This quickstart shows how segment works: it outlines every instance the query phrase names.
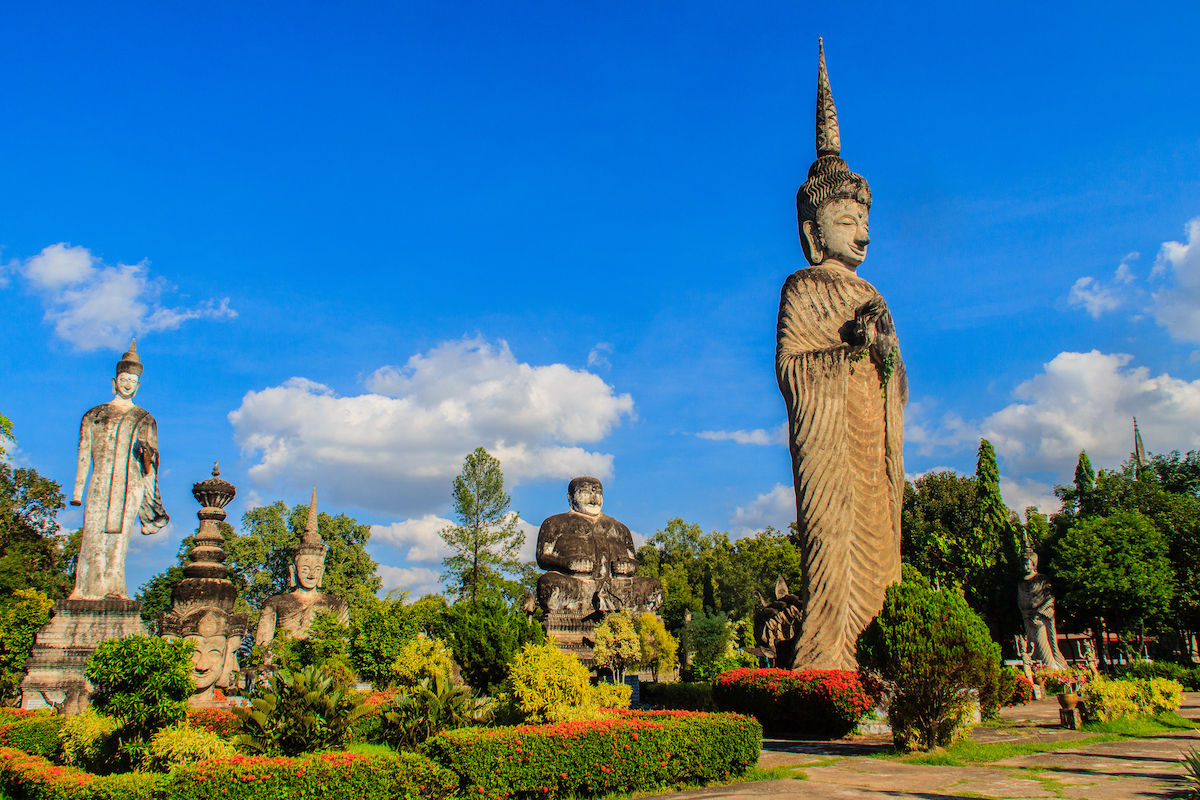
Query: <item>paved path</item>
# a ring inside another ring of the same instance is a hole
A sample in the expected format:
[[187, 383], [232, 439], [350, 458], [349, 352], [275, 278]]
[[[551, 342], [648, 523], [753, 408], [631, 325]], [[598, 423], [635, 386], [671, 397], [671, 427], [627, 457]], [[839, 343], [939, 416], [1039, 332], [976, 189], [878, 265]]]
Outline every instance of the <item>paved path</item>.
[[[1179, 760], [1180, 754], [1190, 748], [1200, 749], [1200, 731], [1185, 731], [1153, 739], [1125, 739], [1012, 758], [984, 765], [957, 767], [905, 764], [869, 756], [890, 750], [886, 738], [874, 737], [828, 742], [765, 741], [760, 767], [793, 766], [798, 777], [697, 790], [668, 796], [679, 799], [736, 797], [745, 800], [884, 800], [890, 798], [919, 798], [923, 800], [969, 798], [1067, 798], [1071, 800], [1144, 800], [1148, 798], [1186, 798], [1189, 792]], [[1002, 716], [1016, 723], [1013, 727], [975, 729], [972, 738], [982, 742], [1013, 741], [1066, 742], [1090, 736], [1058, 727], [1057, 701], [1052, 698], [1015, 709], [1005, 709]], [[1200, 693], [1187, 693], [1180, 715], [1200, 721]]]

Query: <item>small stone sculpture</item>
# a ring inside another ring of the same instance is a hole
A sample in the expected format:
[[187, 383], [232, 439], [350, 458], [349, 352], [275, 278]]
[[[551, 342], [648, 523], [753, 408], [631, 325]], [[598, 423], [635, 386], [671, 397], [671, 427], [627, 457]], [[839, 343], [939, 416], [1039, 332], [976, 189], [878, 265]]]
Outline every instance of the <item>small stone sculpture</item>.
[[803, 618], [803, 603], [800, 597], [790, 592], [785, 579], [781, 576], [776, 579], [775, 600], [769, 603], [758, 593], [761, 608], [756, 610], [754, 617], [754, 634], [756, 642], [762, 650], [760, 654], [773, 660], [776, 665], [791, 664], [794, 659], [794, 647], [801, 633]]
[[316, 491], [314, 486], [305, 529], [295, 550], [291, 574], [291, 586], [299, 585], [293, 592], [271, 597], [264, 603], [255, 636], [256, 644], [266, 647], [273, 641], [277, 630], [287, 631], [295, 638], [306, 639], [308, 630], [318, 613], [331, 613], [344, 625], [349, 623], [349, 606], [345, 600], [319, 591], [324, 572], [327, 549], [318, 532], [318, 517]]
[[169, 518], [162, 506], [157, 480], [159, 461], [156, 420], [145, 410], [135, 405], [133, 399], [139, 388], [143, 367], [134, 341], [117, 365], [113, 386], [114, 400], [93, 408], [83, 416], [79, 433], [77, 473], [71, 505], [82, 505], [85, 484], [87, 493], [75, 586], [69, 600], [129, 599], [125, 576], [125, 564], [130, 534], [136, 529], [146, 535], [154, 534], [168, 524]]
[[191, 563], [183, 568], [185, 578], [172, 588], [172, 608], [158, 616], [158, 633], [165, 638], [187, 638], [196, 645], [193, 657], [196, 692], [189, 700], [191, 705], [198, 707], [219, 705], [215, 699], [215, 688], [229, 686], [231, 673], [237, 670], [236, 652], [247, 630], [248, 614], [233, 614], [238, 592], [228, 577], [220, 525], [226, 518], [225, 508], [236, 495], [236, 487], [220, 478], [219, 467], [214, 463], [212, 478], [193, 485], [193, 494], [202, 507], [197, 515], [200, 520], [200, 528], [188, 557]]
[[776, 373], [779, 387], [786, 402], [797, 509], [798, 541], [802, 557], [804, 618], [792, 661], [778, 666], [800, 669], [856, 669], [856, 638], [882, 607], [886, 586], [901, 579], [900, 524], [903, 493], [903, 410], [909, 392], [891, 313], [879, 292], [855, 272], [866, 256], [871, 195], [866, 179], [850, 171], [840, 156], [840, 134], [821, 44], [819, 54], [816, 139], [817, 157], [796, 197], [801, 244], [810, 266], [789, 276], [782, 290], [777, 329]]
[[540, 577], [537, 586], [537, 600], [546, 612], [566, 612], [583, 618], [597, 612], [624, 610], [636, 615], [657, 610], [662, 605], [662, 586], [657, 579], [634, 575], [637, 565], [633, 539], [628, 527], [602, 512], [603, 490], [601, 482], [594, 477], [576, 477], [568, 485], [570, 511], [547, 518], [539, 529], [536, 558], [538, 566], [548, 571]]
[[1043, 662], [1049, 669], [1065, 669], [1068, 665], [1058, 647], [1057, 640], [1054, 599], [1051, 586], [1047, 578], [1038, 572], [1038, 556], [1026, 540], [1023, 555], [1024, 575], [1018, 585], [1018, 603], [1023, 617], [1027, 640], [1030, 644], [1033, 658]]

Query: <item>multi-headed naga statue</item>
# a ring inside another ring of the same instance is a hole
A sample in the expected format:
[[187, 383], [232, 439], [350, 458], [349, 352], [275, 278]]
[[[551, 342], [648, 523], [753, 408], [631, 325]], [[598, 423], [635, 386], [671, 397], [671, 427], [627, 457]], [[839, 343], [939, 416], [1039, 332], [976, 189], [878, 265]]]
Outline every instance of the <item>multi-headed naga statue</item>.
[[904, 482], [903, 455], [903, 410], [909, 392], [892, 317], [880, 293], [856, 273], [866, 254], [871, 193], [866, 179], [850, 171], [841, 156], [837, 118], [821, 46], [819, 58], [816, 128], [817, 157], [797, 195], [798, 224], [803, 251], [810, 265], [789, 277], [782, 290], [777, 329], [776, 367], [778, 384], [786, 402], [797, 507], [798, 537], [802, 553], [804, 617], [792, 664], [783, 667], [855, 669], [856, 638], [881, 608], [886, 587], [900, 579], [900, 524]]

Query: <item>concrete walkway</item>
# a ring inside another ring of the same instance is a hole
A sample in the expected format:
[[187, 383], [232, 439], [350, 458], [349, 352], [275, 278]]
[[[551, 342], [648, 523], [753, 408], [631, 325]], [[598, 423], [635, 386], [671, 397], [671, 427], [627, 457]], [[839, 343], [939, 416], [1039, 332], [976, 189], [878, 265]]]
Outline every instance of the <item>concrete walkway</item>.
[[[1147, 798], [1186, 798], [1190, 792], [1179, 757], [1191, 747], [1200, 750], [1200, 731], [1184, 731], [1153, 739], [1126, 739], [1022, 756], [976, 766], [953, 767], [906, 764], [869, 756], [890, 750], [890, 743], [885, 737], [867, 737], [827, 742], [765, 740], [759, 766], [795, 768], [796, 777], [691, 791], [667, 796], [671, 798], [770, 798], [774, 800], [882, 800], [886, 798], [1069, 798], [1073, 800], [1143, 800]], [[1093, 734], [1066, 730], [1058, 725], [1057, 702], [1053, 698], [1002, 712], [1003, 717], [1015, 723], [1010, 727], [977, 728], [971, 738], [981, 742], [1070, 742]], [[1180, 715], [1200, 722], [1200, 693], [1186, 693]]]

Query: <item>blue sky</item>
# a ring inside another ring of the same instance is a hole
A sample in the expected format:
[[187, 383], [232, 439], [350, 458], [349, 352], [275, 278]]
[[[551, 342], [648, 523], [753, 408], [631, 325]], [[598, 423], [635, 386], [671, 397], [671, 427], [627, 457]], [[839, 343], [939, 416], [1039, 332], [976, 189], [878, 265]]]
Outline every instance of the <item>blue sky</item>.
[[1116, 466], [1132, 447], [1129, 417], [1136, 414], [1151, 452], [1200, 447], [1200, 222], [1200, 134], [1195, 4], [1160, 4], [1131, 16], [1128, 4], [850, 4], [818, 12], [798, 3], [438, 3], [73, 4], [7, 3], [0, 11], [5, 60], [0, 92], [0, 298], [4, 311], [0, 408], [17, 426], [16, 460], [70, 486], [79, 416], [108, 398], [113, 364], [135, 333], [147, 368], [138, 401], [158, 418], [169, 531], [135, 543], [128, 570], [131, 589], [171, 562], [179, 538], [196, 525], [190, 487], [218, 461], [239, 490], [234, 517], [254, 502], [303, 502], [315, 480], [322, 506], [376, 525], [372, 548], [388, 586], [429, 589], [441, 561], [436, 530], [450, 514], [450, 483], [468, 450], [483, 444], [502, 458], [517, 508], [531, 526], [564, 509], [566, 480], [585, 471], [605, 478], [607, 511], [648, 536], [674, 515], [738, 535], [790, 517], [790, 462], [779, 431], [785, 412], [773, 375], [774, 323], [783, 279], [804, 265], [795, 231], [794, 194], [812, 160], [817, 35], [824, 36], [846, 161], [872, 183], [871, 248], [860, 274], [881, 289], [895, 316], [910, 381], [905, 469], [914, 475], [939, 466], [971, 471], [980, 434], [997, 444], [1009, 505], [1041, 504], [1084, 446], [1100, 466]]

